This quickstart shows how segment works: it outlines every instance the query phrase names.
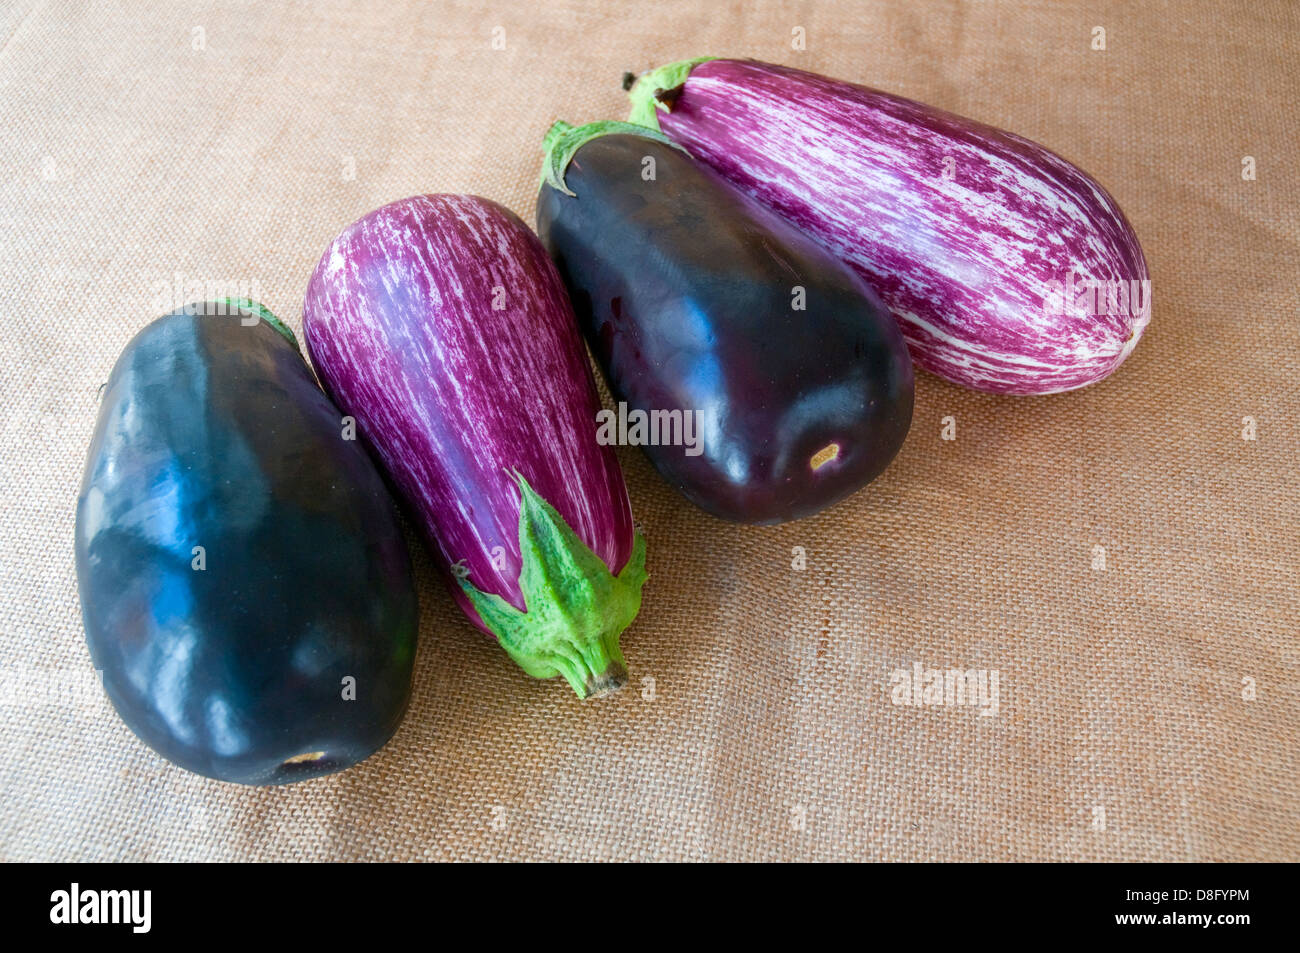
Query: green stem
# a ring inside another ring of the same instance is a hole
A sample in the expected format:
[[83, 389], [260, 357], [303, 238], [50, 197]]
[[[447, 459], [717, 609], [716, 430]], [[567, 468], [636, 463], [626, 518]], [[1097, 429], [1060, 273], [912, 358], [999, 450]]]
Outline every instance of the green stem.
[[498, 595], [481, 591], [459, 572], [455, 577], [486, 627], [497, 637], [501, 645], [523, 670], [538, 679], [562, 675], [581, 699], [622, 688], [628, 676], [619, 641], [620, 634], [638, 614], [645, 577], [645, 540], [637, 532], [630, 558], [617, 576], [592, 552], [552, 506], [540, 497], [520, 474], [514, 474], [520, 490], [519, 540], [522, 563], [519, 584], [526, 606], [522, 612]]
[[695, 67], [717, 57], [702, 57], [671, 63], [647, 72], [637, 79], [628, 93], [632, 106], [629, 122], [657, 131], [661, 131], [658, 114], [659, 110], [671, 112], [671, 102]]
[[219, 303], [224, 304], [228, 307], [259, 316], [289, 341], [297, 350], [301, 351], [295, 336], [290, 328], [286, 325], [267, 308], [259, 302], [246, 298], [223, 298]]
[[581, 147], [592, 140], [608, 134], [623, 134], [640, 136], [685, 151], [682, 147], [671, 141], [659, 131], [620, 121], [606, 120], [575, 127], [563, 121], [556, 121], [548, 131], [543, 142], [544, 158], [540, 186], [548, 185], [570, 196], [576, 195], [566, 185], [564, 176], [570, 162]]

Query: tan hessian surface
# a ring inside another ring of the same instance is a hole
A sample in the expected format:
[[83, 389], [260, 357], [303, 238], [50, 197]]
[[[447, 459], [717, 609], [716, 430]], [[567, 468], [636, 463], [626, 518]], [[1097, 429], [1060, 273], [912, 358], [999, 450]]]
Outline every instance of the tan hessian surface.
[[[519, 858], [1296, 860], [1300, 855], [1296, 749], [1300, 748], [1300, 488], [1300, 211], [1295, 106], [1300, 99], [1300, 7], [1283, 1], [1251, 3], [1229, 16], [1219, 4], [698, 3], [339, 4], [33, 3], [0, 5], [0, 488], [0, 642], [6, 681], [0, 729], [0, 857], [7, 859], [462, 859]], [[412, 707], [392, 743], [363, 765], [327, 779], [273, 790], [241, 789], [188, 775], [149, 752], [101, 702], [47, 703], [30, 686], [50, 672], [88, 670], [72, 561], [74, 505], [98, 397], [116, 355], [174, 281], [255, 281], [265, 303], [299, 331], [303, 289], [320, 252], [339, 229], [375, 206], [418, 192], [480, 192], [532, 219], [541, 138], [552, 119], [624, 118], [620, 74], [703, 54], [754, 56], [877, 86], [1017, 132], [1060, 152], [1102, 180], [1127, 212], [1150, 259], [1155, 307], [1147, 337], [1114, 378], [1082, 391], [1039, 399], [987, 397], [919, 373], [914, 427], [896, 463], [872, 486], [822, 516], [772, 529], [739, 528], [709, 518], [669, 491], [635, 448], [621, 452], [636, 515], [648, 535], [650, 579], [641, 616], [624, 637], [633, 685], [614, 697], [583, 705], [564, 684], [533, 682], [462, 618], [418, 552], [423, 620]], [[998, 671], [998, 711], [893, 705], [890, 673], [913, 666]], [[943, 417], [955, 418], [956, 440], [942, 440]]]

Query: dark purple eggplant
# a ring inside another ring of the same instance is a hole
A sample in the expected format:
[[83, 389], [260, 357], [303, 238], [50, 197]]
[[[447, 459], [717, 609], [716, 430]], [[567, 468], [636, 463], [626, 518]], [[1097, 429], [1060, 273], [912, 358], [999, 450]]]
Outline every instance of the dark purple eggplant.
[[539, 232], [569, 291], [577, 316], [615, 396], [631, 415], [692, 413], [699, 439], [697, 448], [664, 441], [643, 447], [660, 473], [692, 502], [720, 518], [749, 523], [774, 523], [814, 514], [861, 488], [884, 470], [902, 445], [913, 413], [913, 372], [904, 341], [891, 315], [857, 275], [822, 247], [656, 134], [624, 123], [600, 123], [575, 129], [559, 123], [548, 136], [546, 170], [536, 209]]
[[393, 501], [361, 443], [346, 438], [341, 414], [318, 387], [289, 330], [262, 306], [247, 301], [186, 306], [149, 324], [124, 348], [107, 383], [88, 456], [76, 518], [76, 563], [87, 644], [110, 701], [130, 729], [154, 750], [189, 771], [231, 782], [275, 785], [344, 769], [377, 751], [395, 731], [408, 703], [417, 635], [417, 604], [409, 557]]

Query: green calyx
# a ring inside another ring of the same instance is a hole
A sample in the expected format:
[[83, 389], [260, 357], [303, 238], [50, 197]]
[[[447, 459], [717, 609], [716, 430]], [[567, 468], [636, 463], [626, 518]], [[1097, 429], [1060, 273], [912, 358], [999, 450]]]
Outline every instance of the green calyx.
[[288, 340], [297, 350], [301, 350], [295, 336], [290, 328], [286, 325], [267, 308], [259, 302], [246, 298], [225, 298], [217, 302], [231, 308], [257, 315]]
[[633, 105], [628, 122], [661, 132], [658, 114], [659, 110], [671, 112], [671, 105], [694, 67], [717, 57], [702, 57], [668, 64], [641, 75], [627, 92]]
[[562, 121], [555, 122], [546, 134], [543, 145], [544, 157], [540, 186], [549, 185], [567, 195], [575, 196], [565, 183], [565, 172], [574, 156], [581, 147], [592, 140], [608, 134], [627, 134], [640, 136], [685, 151], [656, 129], [651, 129], [631, 123], [608, 120], [599, 121], [576, 127]]
[[636, 532], [632, 555], [617, 577], [579, 537], [552, 506], [539, 496], [519, 473], [515, 474], [521, 497], [518, 532], [523, 564], [519, 579], [526, 610], [521, 611], [499, 596], [479, 590], [461, 572], [456, 573], [457, 581], [489, 630], [497, 637], [501, 645], [525, 672], [540, 679], [562, 675], [581, 699], [617, 690], [627, 682], [627, 671], [618, 638], [639, 612], [642, 586], [646, 580], [644, 538]]

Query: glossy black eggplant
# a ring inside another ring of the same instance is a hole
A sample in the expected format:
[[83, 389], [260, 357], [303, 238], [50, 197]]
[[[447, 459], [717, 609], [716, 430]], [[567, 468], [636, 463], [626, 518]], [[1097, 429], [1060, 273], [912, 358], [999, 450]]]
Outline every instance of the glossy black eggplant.
[[109, 698], [130, 729], [161, 755], [190, 771], [227, 781], [262, 785], [296, 781], [349, 767], [379, 749], [395, 731], [409, 699], [418, 617], [410, 560], [391, 496], [362, 446], [315, 380], [290, 331], [258, 304], [241, 301], [239, 308], [216, 303], [188, 306], [152, 322], [130, 341], [116, 363], [105, 389], [83, 479], [76, 520], [76, 562], [87, 643]]
[[[665, 141], [625, 131], [627, 125], [602, 123], [574, 130], [559, 123], [548, 138], [547, 166], [536, 209], [539, 234], [556, 262], [590, 345], [629, 421], [636, 412], [668, 422], [673, 412], [692, 413], [699, 441], [694, 448], [664, 441], [643, 447], [661, 474], [690, 500], [719, 518], [752, 523], [774, 523], [810, 515], [853, 493], [883, 471], [901, 447], [913, 413], [913, 371], [901, 332], [885, 307], [851, 270], [810, 238]], [[644, 433], [647, 441], [663, 435], [652, 427]]]

